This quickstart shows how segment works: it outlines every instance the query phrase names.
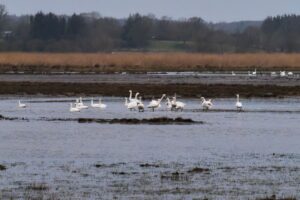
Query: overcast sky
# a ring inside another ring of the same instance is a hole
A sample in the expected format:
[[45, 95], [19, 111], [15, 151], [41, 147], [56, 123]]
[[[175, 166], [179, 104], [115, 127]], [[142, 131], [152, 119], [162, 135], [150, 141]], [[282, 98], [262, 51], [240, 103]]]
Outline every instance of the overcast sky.
[[300, 0], [0, 0], [0, 4], [5, 4], [10, 14], [15, 14], [19, 15], [24, 14], [32, 14], [39, 11], [50, 12], [50, 11], [59, 14], [67, 14], [96, 11], [100, 13], [103, 16], [108, 16], [120, 18], [127, 17], [129, 14], [138, 12], [144, 14], [148, 14], [152, 13], [158, 17], [164, 16], [168, 16], [175, 19], [196, 16], [200, 17], [207, 21], [217, 22], [224, 21], [255, 20], [261, 20], [268, 16], [272, 16], [280, 14], [300, 14]]

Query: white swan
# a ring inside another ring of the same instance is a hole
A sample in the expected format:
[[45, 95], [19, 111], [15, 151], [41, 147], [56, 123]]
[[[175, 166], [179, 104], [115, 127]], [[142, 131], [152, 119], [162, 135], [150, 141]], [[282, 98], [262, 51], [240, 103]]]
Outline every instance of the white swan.
[[82, 99], [82, 97], [78, 98], [80, 99], [76, 99], [75, 107], [76, 107], [80, 109], [86, 109], [89, 107], [85, 105], [84, 106]]
[[207, 100], [206, 101], [204, 97], [201, 97], [202, 105], [201, 103], [203, 110], [207, 111], [207, 110], [211, 109], [211, 108], [213, 105], [211, 99]]
[[98, 104], [94, 103], [93, 97], [91, 100], [91, 107], [95, 108], [99, 108], [101, 106]]
[[284, 71], [280, 71], [280, 77], [285, 77], [286, 76], [286, 72]]
[[134, 99], [132, 100], [138, 103], [141, 103], [140, 99], [142, 98], [139, 98], [138, 100], [139, 92], [137, 92]]
[[182, 102], [178, 101], [176, 102], [176, 106], [175, 109], [177, 110], [181, 110], [182, 112], [186, 104]]
[[235, 105], [236, 105], [237, 110], [240, 111], [243, 109], [243, 106], [239, 99], [239, 94], [235, 95], [237, 96], [237, 100]]
[[135, 110], [138, 108], [138, 103], [135, 101], [131, 101], [133, 102], [129, 102], [127, 106], [127, 107], [130, 111]]
[[174, 108], [174, 102], [170, 101], [170, 100], [167, 96], [166, 102], [167, 100], [166, 104], [168, 109], [170, 109], [172, 111]]
[[96, 108], [104, 109], [108, 106], [107, 105], [102, 103], [102, 99], [100, 97], [98, 105], [97, 103], [95, 104], [92, 97], [91, 103], [91, 107]]
[[182, 112], [186, 104], [182, 102], [178, 101], [177, 100], [176, 94], [173, 98], [172, 102], [171, 100], [172, 108], [176, 111], [181, 110]]
[[142, 101], [142, 97], [140, 97], [138, 102], [137, 103], [138, 111], [140, 112], [144, 112], [144, 105]]
[[77, 107], [73, 107], [73, 105], [71, 102], [70, 107], [70, 112], [80, 112], [80, 109]]
[[157, 100], [152, 100], [147, 107], [148, 108], [152, 109], [153, 113], [155, 109], [160, 107], [161, 105], [160, 104], [163, 99], [166, 95], [164, 93], [161, 98]]
[[293, 76], [293, 72], [288, 72], [287, 75], [289, 76]]
[[20, 108], [26, 108], [28, 106], [26, 104], [22, 103], [21, 102], [19, 99], [18, 106]]
[[273, 77], [277, 76], [277, 73], [275, 72], [271, 72], [271, 76]]
[[248, 71], [248, 76], [256, 76], [257, 74], [257, 70], [256, 69], [252, 72]]
[[233, 70], [231, 74], [233, 75], [231, 76], [236, 76], [236, 74]]
[[103, 103], [102, 104], [102, 99], [100, 97], [99, 101], [100, 109], [104, 109], [107, 108], [107, 105]]

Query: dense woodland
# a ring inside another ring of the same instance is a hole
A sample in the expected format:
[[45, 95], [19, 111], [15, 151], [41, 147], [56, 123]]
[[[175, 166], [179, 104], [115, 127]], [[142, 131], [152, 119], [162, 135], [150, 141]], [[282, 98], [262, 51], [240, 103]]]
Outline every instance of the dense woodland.
[[240, 52], [300, 52], [300, 16], [296, 15], [288, 15], [272, 17], [268, 17], [258, 26], [247, 26], [241, 31], [228, 31], [220, 29], [216, 29], [214, 25], [206, 22], [200, 18], [196, 17], [186, 19], [174, 20], [167, 17], [163, 17], [159, 19], [151, 15], [132, 14], [126, 19], [120, 19], [103, 17], [97, 13], [72, 14], [72, 16], [58, 15], [51, 13], [44, 13], [40, 12], [34, 15], [22, 16], [18, 16], [10, 15], [6, 10], [4, 5], [0, 5], [0, 30], [1, 34], [0, 45], [0, 51], [71, 52], [101, 52], [124, 51], [176, 51], [217, 53]]

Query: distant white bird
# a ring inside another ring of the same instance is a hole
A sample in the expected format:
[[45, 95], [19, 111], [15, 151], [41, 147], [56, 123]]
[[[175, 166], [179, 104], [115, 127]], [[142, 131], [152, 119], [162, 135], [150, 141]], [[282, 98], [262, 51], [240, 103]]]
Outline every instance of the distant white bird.
[[102, 99], [100, 97], [98, 105], [96, 102], [95, 104], [92, 97], [91, 103], [91, 107], [96, 108], [104, 109], [108, 106], [107, 105], [102, 103]]
[[252, 72], [248, 71], [248, 76], [256, 76], [257, 74], [257, 70], [256, 69]]
[[95, 108], [99, 108], [101, 106], [99, 104], [95, 103], [94, 102], [93, 97], [91, 100], [91, 107]]
[[85, 105], [84, 106], [82, 99], [82, 97], [78, 98], [80, 99], [76, 99], [75, 107], [76, 107], [80, 109], [86, 109], [89, 107]]
[[273, 77], [277, 76], [277, 73], [275, 72], [271, 72], [271, 76]]
[[233, 70], [231, 74], [233, 75], [231, 76], [236, 76], [236, 74]]
[[176, 94], [173, 98], [172, 102], [172, 106], [174, 107], [176, 111], [181, 110], [182, 112], [186, 104], [182, 102], [178, 101], [177, 100]]
[[18, 106], [20, 108], [26, 108], [28, 106], [26, 104], [22, 103], [21, 102], [19, 99]]
[[293, 72], [288, 72], [287, 76], [288, 75], [289, 76], [293, 76]]
[[161, 98], [157, 100], [152, 100], [147, 107], [151, 109], [152, 109], [153, 113], [155, 109], [160, 107], [161, 105], [160, 104], [163, 99], [166, 95], [164, 93]]
[[280, 77], [285, 77], [286, 76], [286, 72], [284, 71], [280, 71]]
[[243, 106], [239, 99], [239, 94], [235, 95], [237, 96], [237, 100], [235, 105], [236, 105], [237, 110], [240, 111], [243, 109]]
[[70, 112], [80, 112], [80, 109], [77, 107], [73, 107], [73, 105], [71, 102], [70, 107]]
[[103, 103], [102, 104], [102, 99], [100, 97], [99, 101], [100, 109], [104, 109], [107, 108], [107, 105]]
[[253, 76], [256, 76], [257, 74], [257, 70], [255, 69], [252, 73]]
[[201, 97], [202, 105], [201, 103], [203, 110], [208, 111], [210, 108], [211, 110], [211, 108], [213, 105], [211, 99], [207, 100], [206, 101], [204, 97]]

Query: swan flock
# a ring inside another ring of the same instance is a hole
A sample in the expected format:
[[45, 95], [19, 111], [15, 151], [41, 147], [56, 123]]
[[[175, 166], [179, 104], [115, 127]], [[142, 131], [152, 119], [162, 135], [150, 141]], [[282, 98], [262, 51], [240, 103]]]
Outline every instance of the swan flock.
[[[124, 105], [127, 110], [132, 111], [144, 112], [146, 108], [153, 112], [158, 109], [162, 107], [161, 105], [163, 100], [166, 99], [166, 106], [169, 111], [182, 111], [186, 108], [186, 103], [180, 101], [179, 102], [176, 94], [172, 97], [168, 97], [164, 94], [158, 99], [154, 99], [154, 98], [145, 106], [139, 92], [135, 93], [135, 94], [134, 98], [133, 95], [132, 90], [129, 90], [129, 97], [125, 97], [125, 100]], [[81, 97], [77, 99], [76, 98], [75, 103], [70, 103], [70, 112], [79, 112], [84, 109], [88, 109], [89, 107], [90, 106], [84, 104], [82, 99]], [[200, 100], [200, 105], [203, 110], [203, 111], [207, 111], [211, 110], [213, 106], [212, 99], [207, 100], [203, 97], [201, 97]], [[92, 98], [91, 101], [90, 107], [93, 108], [102, 110], [107, 108], [107, 105], [103, 103], [101, 97], [98, 102], [95, 103], [94, 98]], [[239, 94], [236, 95], [237, 99], [235, 105], [237, 111], [241, 111], [243, 110], [243, 106], [241, 100], [240, 102]]]

